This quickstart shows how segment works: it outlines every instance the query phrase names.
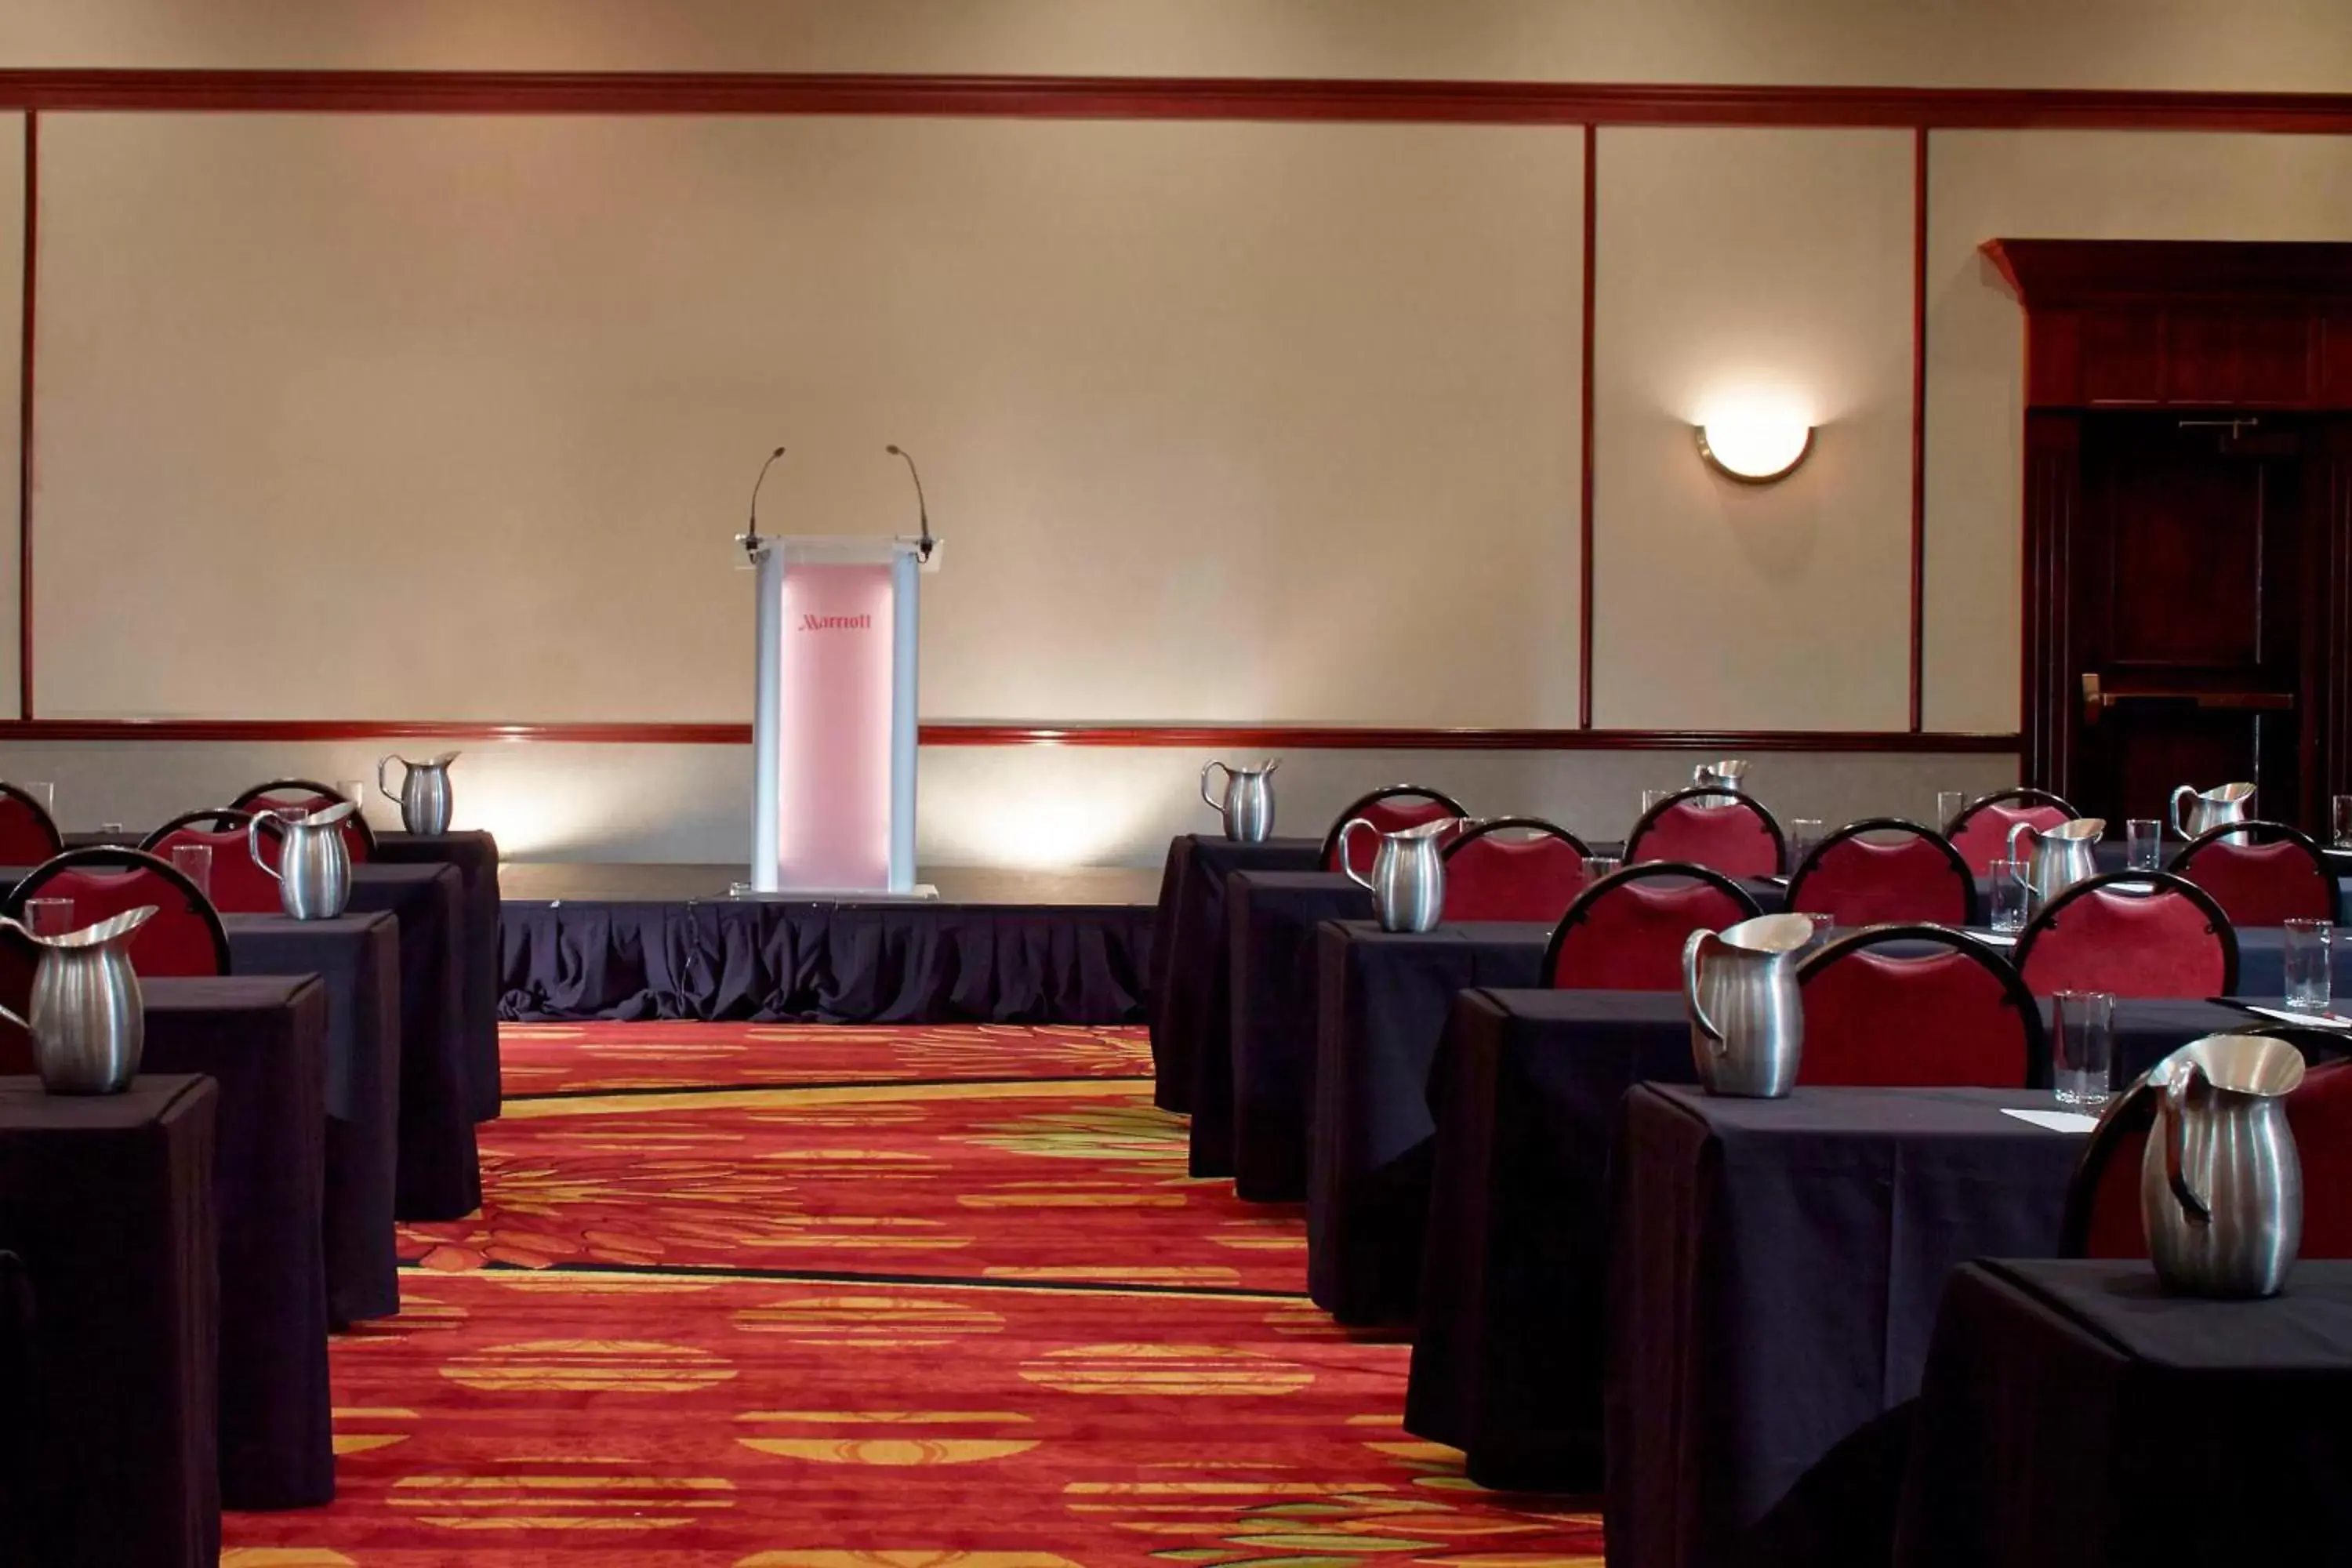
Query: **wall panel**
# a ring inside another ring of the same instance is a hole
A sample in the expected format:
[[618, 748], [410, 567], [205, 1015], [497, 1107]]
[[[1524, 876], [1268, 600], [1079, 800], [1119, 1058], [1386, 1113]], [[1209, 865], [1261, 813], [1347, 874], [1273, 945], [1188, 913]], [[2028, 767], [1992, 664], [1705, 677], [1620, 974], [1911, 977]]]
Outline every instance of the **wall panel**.
[[[1603, 130], [1599, 142], [1595, 416], [1594, 722], [1604, 727], [1902, 729], [1907, 721], [1913, 139], [1897, 131]], [[1692, 427], [1716, 402], [1753, 395], [1793, 402], [1819, 426], [1811, 457], [1790, 479], [1769, 487], [1741, 486], [1702, 465]]]
[[19, 513], [23, 296], [25, 247], [25, 194], [26, 116], [0, 113], [0, 716], [16, 716], [20, 681], [19, 630], [21, 520]]
[[729, 556], [758, 457], [788, 442], [761, 515], [770, 530], [877, 533], [912, 526], [911, 494], [883, 444], [898, 440], [924, 459], [947, 568], [927, 591], [925, 711], [940, 718], [1234, 719], [1533, 725], [1574, 722], [1580, 168], [1575, 129], [816, 120], [726, 121], [70, 114], [44, 122], [37, 710], [45, 717], [153, 715], [572, 720], [741, 719], [748, 710], [749, 590]]
[[2334, 0], [1971, 0], [1971, 4], [1902, 5], [1885, 0], [404, 0], [398, 5], [328, 5], [264, 0], [14, 0], [0, 36], [0, 66], [604, 70], [1032, 72], [2102, 87], [2337, 90], [2352, 88], [2352, 8]]
[[2014, 296], [1976, 247], [1990, 237], [2352, 240], [2352, 138], [2122, 132], [1951, 132], [1932, 135], [1928, 268], [1925, 720], [1927, 729], [2011, 730], [2019, 721], [2023, 363], [2023, 324]]

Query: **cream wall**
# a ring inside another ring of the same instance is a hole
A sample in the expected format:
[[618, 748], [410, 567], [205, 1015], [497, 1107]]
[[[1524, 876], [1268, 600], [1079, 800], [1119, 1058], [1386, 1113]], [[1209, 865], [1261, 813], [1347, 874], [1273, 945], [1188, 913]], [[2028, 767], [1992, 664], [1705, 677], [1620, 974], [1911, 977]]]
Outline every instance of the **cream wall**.
[[2019, 723], [2023, 371], [2022, 317], [2013, 294], [1977, 248], [1985, 238], [2011, 237], [2176, 239], [2352, 240], [2352, 137], [2112, 132], [1945, 132], [1931, 137], [1927, 297], [1926, 728], [2010, 731]]
[[[1908, 723], [1913, 138], [1901, 131], [1603, 129], [1599, 136], [1594, 407], [1594, 721], [1600, 727], [1895, 730]], [[1701, 465], [1692, 429], [1722, 404], [1757, 398], [1793, 407], [1818, 429], [1811, 453], [1793, 476], [1773, 486], [1745, 486]]]
[[19, 472], [21, 453], [22, 312], [16, 306], [23, 294], [26, 121], [23, 115], [0, 114], [0, 718], [17, 714], [21, 663], [19, 629], [20, 562]]
[[1364, 77], [2303, 90], [2352, 89], [2352, 7], [2328, 0], [408, 0], [334, 5], [289, 0], [12, 0], [0, 34], [0, 66], [336, 68], [923, 72]]
[[1557, 129], [1013, 121], [53, 114], [43, 119], [37, 710], [41, 715], [608, 721], [747, 718], [750, 595], [728, 547], [763, 449], [788, 442], [762, 507], [770, 530], [878, 533], [913, 526], [912, 497], [886, 442], [921, 458], [947, 554], [926, 591], [924, 712], [930, 718], [1178, 719], [1539, 726], [1574, 723], [1581, 132]]

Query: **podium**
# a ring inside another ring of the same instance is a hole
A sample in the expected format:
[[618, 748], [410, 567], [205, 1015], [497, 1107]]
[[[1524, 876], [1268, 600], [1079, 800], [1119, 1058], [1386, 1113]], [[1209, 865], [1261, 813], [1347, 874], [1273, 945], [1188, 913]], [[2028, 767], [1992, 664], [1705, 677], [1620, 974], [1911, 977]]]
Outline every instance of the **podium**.
[[754, 572], [757, 596], [752, 851], [749, 882], [737, 889], [748, 896], [921, 898], [933, 892], [915, 883], [919, 584], [928, 542], [887, 536], [748, 536], [740, 541]]

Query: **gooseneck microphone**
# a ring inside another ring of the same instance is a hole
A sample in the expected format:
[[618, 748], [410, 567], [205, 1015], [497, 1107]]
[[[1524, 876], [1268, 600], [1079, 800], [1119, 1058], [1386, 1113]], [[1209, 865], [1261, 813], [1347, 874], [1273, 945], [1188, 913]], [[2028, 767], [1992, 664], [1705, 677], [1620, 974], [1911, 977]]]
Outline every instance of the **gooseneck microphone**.
[[885, 447], [887, 453], [900, 457], [907, 466], [918, 495], [919, 510], [919, 560], [929, 562], [936, 543], [929, 524], [927, 504], [918, 468], [911, 455], [894, 443]]
[[746, 536], [747, 542], [756, 544], [760, 538], [757, 521], [757, 506], [761, 488], [770, 470], [775, 462], [785, 455], [786, 448], [781, 445], [772, 452], [761, 468], [752, 491], [750, 504], [749, 531]]

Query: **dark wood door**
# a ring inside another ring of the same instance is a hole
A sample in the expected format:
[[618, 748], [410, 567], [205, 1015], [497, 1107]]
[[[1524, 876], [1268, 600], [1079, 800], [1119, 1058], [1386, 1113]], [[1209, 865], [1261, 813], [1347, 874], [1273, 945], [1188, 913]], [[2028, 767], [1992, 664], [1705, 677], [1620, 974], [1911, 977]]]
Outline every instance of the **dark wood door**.
[[2126, 816], [2161, 816], [2176, 785], [2255, 782], [2263, 816], [2292, 821], [2302, 818], [2299, 746], [2305, 696], [2304, 433], [2287, 417], [2230, 420], [2169, 414], [2099, 412], [2084, 416], [2081, 432], [2081, 509], [2071, 538], [2069, 630], [2081, 707], [2073, 778], [2077, 806], [2117, 824]]

